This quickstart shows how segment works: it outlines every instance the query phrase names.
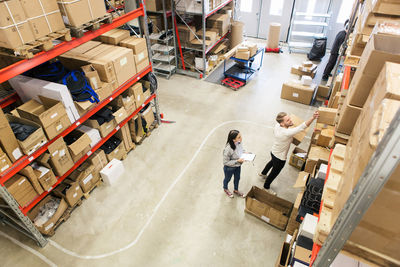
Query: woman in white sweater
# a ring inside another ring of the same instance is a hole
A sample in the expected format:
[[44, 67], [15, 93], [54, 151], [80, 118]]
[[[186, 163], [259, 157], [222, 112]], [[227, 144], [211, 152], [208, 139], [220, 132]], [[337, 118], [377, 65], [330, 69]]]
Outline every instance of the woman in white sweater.
[[228, 184], [234, 175], [234, 189], [233, 193], [240, 197], [244, 197], [244, 194], [240, 192], [238, 188], [239, 186], [240, 174], [241, 170], [241, 166], [244, 161], [241, 156], [244, 152], [241, 142], [242, 142], [242, 137], [240, 132], [236, 130], [231, 130], [228, 135], [227, 142], [225, 148], [223, 152], [223, 162], [224, 166], [223, 168], [225, 176], [223, 183], [223, 188], [225, 193], [231, 198], [233, 198], [233, 194], [228, 190]]

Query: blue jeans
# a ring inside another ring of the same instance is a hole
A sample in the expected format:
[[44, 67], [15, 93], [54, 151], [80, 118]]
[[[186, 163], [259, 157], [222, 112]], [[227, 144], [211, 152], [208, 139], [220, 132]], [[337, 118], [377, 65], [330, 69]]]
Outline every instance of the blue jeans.
[[241, 166], [237, 167], [233, 167], [225, 166], [223, 168], [225, 177], [223, 181], [223, 187], [224, 189], [228, 189], [228, 184], [230, 181], [232, 177], [233, 174], [234, 178], [234, 190], [238, 190], [239, 182], [240, 178]]

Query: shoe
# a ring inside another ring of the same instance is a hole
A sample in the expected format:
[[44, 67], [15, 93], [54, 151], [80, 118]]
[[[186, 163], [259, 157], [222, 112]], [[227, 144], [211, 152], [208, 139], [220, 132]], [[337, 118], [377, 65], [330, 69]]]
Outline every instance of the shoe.
[[267, 177], [267, 175], [263, 175], [262, 173], [257, 174], [263, 179], [265, 180]]
[[238, 190], [234, 190], [234, 194], [235, 194], [240, 197], [243, 198], [245, 198], [245, 195], [239, 191]]
[[264, 188], [264, 190], [265, 190], [270, 194], [275, 196], [278, 194], [276, 192], [271, 189], [268, 189]]
[[329, 78], [329, 76], [325, 76], [325, 74], [322, 78], [323, 81], [327, 81]]
[[224, 189], [224, 191], [227, 195], [228, 197], [233, 198], [234, 197], [232, 193], [227, 189]]

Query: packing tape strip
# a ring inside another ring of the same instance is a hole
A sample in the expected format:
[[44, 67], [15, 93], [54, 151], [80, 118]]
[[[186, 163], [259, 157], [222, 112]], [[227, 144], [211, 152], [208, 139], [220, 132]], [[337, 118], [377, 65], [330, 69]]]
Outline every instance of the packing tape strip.
[[95, 19], [93, 15], [91, 4], [91, 0], [87, 0], [88, 5], [90, 13], [92, 20], [94, 20]]
[[50, 31], [50, 32], [54, 32], [53, 31], [50, 24], [47, 16], [49, 15], [47, 14], [46, 13], [41, 0], [39, 0], [39, 3], [40, 5], [44, 16]]
[[5, 7], [6, 5], [7, 10], [9, 13], [11, 17], [13, 23], [15, 27], [20, 38], [23, 44], [25, 43], [21, 34], [18, 28], [18, 24], [16, 23], [12, 14], [7, 3], [7, 1], [4, 1]]

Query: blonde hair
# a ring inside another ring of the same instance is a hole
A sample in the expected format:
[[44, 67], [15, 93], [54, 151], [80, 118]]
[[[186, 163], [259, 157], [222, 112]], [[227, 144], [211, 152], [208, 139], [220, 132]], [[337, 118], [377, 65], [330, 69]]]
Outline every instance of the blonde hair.
[[282, 123], [283, 122], [283, 118], [288, 115], [287, 114], [286, 112], [279, 112], [276, 118], [276, 120], [278, 123]]

